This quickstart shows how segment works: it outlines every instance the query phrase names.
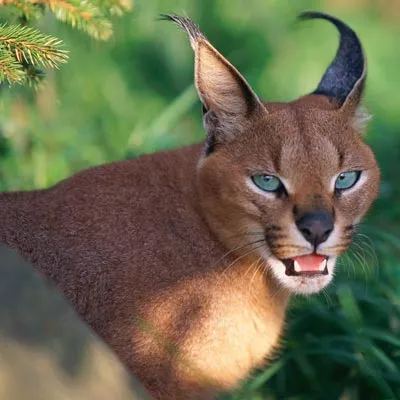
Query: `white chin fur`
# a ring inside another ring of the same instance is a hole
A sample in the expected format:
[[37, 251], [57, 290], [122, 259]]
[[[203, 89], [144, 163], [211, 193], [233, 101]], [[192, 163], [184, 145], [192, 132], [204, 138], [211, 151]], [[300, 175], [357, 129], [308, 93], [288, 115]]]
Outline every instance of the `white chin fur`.
[[314, 277], [300, 276], [286, 276], [286, 267], [280, 260], [274, 257], [268, 257], [267, 260], [268, 264], [274, 275], [283, 286], [292, 292], [298, 294], [310, 294], [319, 292], [329, 284], [333, 278], [336, 260], [336, 257], [329, 257], [327, 263], [328, 274]]

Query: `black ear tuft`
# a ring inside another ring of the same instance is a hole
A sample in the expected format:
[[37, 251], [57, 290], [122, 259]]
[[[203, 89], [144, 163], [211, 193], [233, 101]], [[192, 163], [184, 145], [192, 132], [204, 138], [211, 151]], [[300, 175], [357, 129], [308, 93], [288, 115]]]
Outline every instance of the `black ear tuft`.
[[179, 16], [175, 14], [160, 14], [160, 20], [172, 21], [178, 26], [184, 30], [188, 34], [192, 48], [195, 42], [201, 40], [207, 40], [204, 34], [200, 30], [197, 24], [189, 17]]
[[335, 25], [340, 34], [340, 44], [337, 53], [335, 57], [324, 74], [323, 77], [314, 93], [328, 96], [337, 99], [341, 106], [344, 104], [351, 93], [356, 90], [357, 92], [357, 102], [359, 101], [364, 87], [366, 71], [366, 62], [361, 43], [357, 35], [349, 26], [338, 19], [329, 15], [319, 12], [310, 12], [301, 13], [298, 18], [301, 20], [318, 19], [324, 19]]

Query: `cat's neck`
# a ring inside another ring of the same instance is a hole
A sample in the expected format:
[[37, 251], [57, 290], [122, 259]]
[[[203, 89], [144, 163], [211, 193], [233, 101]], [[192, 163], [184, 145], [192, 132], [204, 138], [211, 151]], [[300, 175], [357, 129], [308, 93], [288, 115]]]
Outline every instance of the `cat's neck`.
[[[199, 318], [196, 328], [187, 332], [185, 343], [180, 350], [183, 357], [192, 368], [186, 368], [186, 364], [177, 366], [185, 381], [192, 382], [204, 381], [208, 383], [219, 391], [232, 390], [255, 368], [263, 366], [267, 359], [271, 357], [280, 346], [280, 338], [283, 331], [285, 315], [289, 297], [287, 290], [279, 287], [267, 271], [253, 263], [244, 262], [233, 265], [227, 269], [219, 268], [205, 280], [194, 282], [192, 288], [197, 296], [204, 291], [208, 300], [204, 306], [204, 317]], [[201, 357], [196, 356], [201, 353]]]
[[[193, 214], [197, 214], [196, 223], [209, 233], [202, 238], [209, 244], [210, 251], [208, 261], [202, 268], [205, 274], [196, 274], [191, 278], [192, 282], [187, 286], [198, 296], [203, 290], [210, 304], [205, 306], [205, 317], [195, 330], [191, 331], [187, 339], [187, 346], [181, 349], [188, 360], [195, 360], [196, 374], [192, 379], [197, 379], [200, 373], [205, 380], [215, 381], [220, 390], [231, 390], [253, 369], [262, 365], [279, 345], [279, 340], [283, 330], [285, 315], [290, 295], [288, 290], [281, 286], [273, 275], [265, 261], [258, 258], [248, 258], [234, 252], [220, 241], [217, 232], [209, 227], [202, 205], [196, 180], [188, 178], [196, 169], [198, 148], [187, 148], [188, 168], [180, 173], [186, 199], [190, 204]], [[203, 357], [197, 357], [191, 353], [192, 348]]]

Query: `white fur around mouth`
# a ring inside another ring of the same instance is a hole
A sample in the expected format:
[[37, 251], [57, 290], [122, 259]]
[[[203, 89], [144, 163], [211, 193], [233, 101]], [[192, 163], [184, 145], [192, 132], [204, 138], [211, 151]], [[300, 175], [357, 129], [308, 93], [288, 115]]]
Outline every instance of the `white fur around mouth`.
[[286, 270], [287, 267], [284, 261], [272, 256], [267, 257], [268, 264], [274, 276], [281, 285], [290, 291], [295, 294], [304, 294], [306, 295], [316, 293], [322, 290], [330, 283], [333, 278], [336, 260], [336, 257], [331, 256], [324, 259], [318, 267], [318, 271], [314, 271], [310, 274], [305, 272], [300, 273], [295, 270], [294, 261], [292, 260], [293, 275], [287, 275]]

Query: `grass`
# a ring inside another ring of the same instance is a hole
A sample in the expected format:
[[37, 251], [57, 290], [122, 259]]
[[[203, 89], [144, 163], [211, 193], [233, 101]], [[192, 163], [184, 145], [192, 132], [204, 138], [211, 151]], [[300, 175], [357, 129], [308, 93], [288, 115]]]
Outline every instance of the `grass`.
[[330, 399], [400, 399], [400, 297], [398, 291], [400, 283], [400, 272], [397, 265], [398, 254], [400, 250], [400, 239], [385, 232], [369, 227], [365, 231], [372, 229], [371, 241], [364, 236], [359, 237], [352, 249], [339, 263], [340, 272], [333, 283], [322, 295], [295, 299], [290, 309], [287, 329], [284, 339], [284, 349], [274, 361], [264, 370], [259, 372], [237, 392], [225, 398], [230, 400], [287, 399], [305, 400]]

